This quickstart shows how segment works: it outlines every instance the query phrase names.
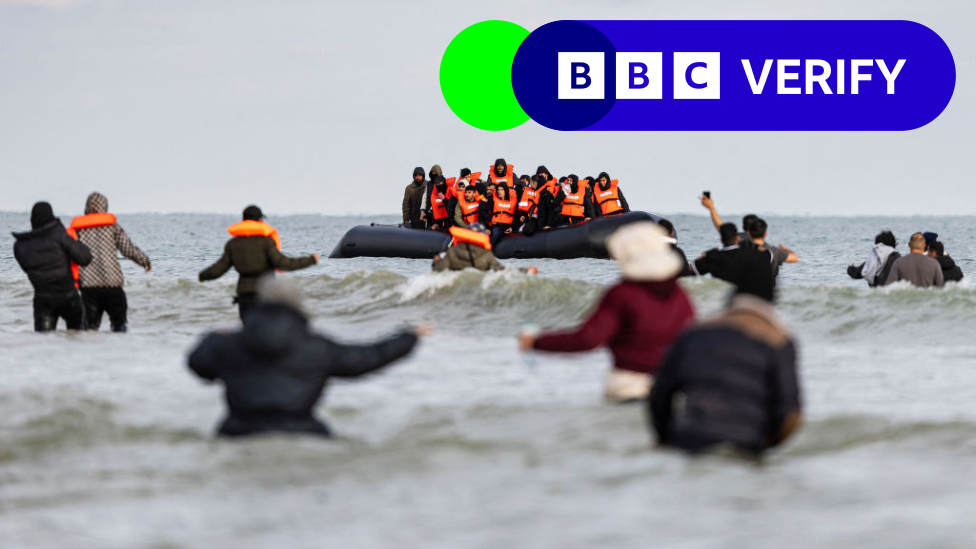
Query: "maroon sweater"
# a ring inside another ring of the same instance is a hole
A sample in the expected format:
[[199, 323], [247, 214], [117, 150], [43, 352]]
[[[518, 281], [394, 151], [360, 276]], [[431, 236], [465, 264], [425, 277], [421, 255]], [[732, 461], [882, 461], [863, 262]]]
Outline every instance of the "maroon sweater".
[[597, 309], [583, 325], [576, 330], [540, 336], [535, 342], [534, 349], [547, 351], [570, 352], [591, 350], [601, 346], [608, 346], [613, 354], [615, 368], [654, 375], [669, 345], [694, 321], [694, 312], [692, 304], [674, 278], [663, 282], [644, 282], [622, 281], [608, 291], [604, 296]]

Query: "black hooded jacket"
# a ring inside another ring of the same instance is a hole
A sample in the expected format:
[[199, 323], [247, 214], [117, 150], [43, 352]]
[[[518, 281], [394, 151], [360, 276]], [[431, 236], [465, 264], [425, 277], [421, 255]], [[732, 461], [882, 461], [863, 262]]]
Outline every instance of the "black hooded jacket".
[[229, 413], [219, 430], [219, 434], [233, 436], [272, 431], [297, 432], [329, 436], [329, 428], [312, 415], [313, 409], [321, 397], [330, 377], [356, 377], [372, 372], [409, 353], [417, 342], [417, 335], [401, 332], [375, 344], [359, 345], [340, 344], [310, 331], [305, 317], [293, 309], [279, 305], [261, 304], [252, 309], [243, 330], [232, 333], [212, 333], [206, 336], [189, 357], [189, 368], [199, 376], [209, 381], [222, 380]]
[[28, 232], [15, 233], [14, 255], [20, 266], [26, 273], [37, 294], [63, 294], [71, 291], [75, 288], [71, 267], [72, 262], [83, 266], [91, 263], [92, 255], [89, 248], [68, 235], [62, 223], [56, 218]]
[[959, 282], [963, 278], [963, 274], [960, 268], [950, 256], [942, 256], [940, 257], [934, 257], [939, 263], [942, 269], [944, 279], [946, 282], [953, 281]]

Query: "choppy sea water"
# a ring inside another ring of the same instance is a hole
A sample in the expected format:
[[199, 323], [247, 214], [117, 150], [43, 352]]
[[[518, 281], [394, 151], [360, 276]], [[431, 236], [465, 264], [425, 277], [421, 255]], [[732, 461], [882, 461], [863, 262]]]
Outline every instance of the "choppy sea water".
[[[29, 284], [13, 260], [11, 231], [27, 227], [27, 214], [0, 215], [0, 548], [385, 547], [971, 547], [976, 541], [970, 511], [976, 504], [976, 483], [970, 465], [976, 455], [976, 340], [976, 292], [967, 281], [940, 291], [898, 287], [874, 291], [846, 277], [846, 265], [864, 259], [879, 229], [894, 229], [903, 253], [908, 234], [917, 230], [935, 230], [968, 276], [976, 276], [976, 218], [769, 218], [772, 242], [782, 242], [798, 252], [802, 263], [782, 267], [779, 310], [799, 341], [807, 420], [800, 434], [760, 465], [719, 457], [693, 459], [652, 448], [642, 406], [608, 406], [601, 401], [601, 380], [609, 364], [609, 354], [539, 355], [532, 367], [515, 350], [515, 332], [527, 315], [546, 327], [575, 325], [618, 275], [612, 261], [505, 260], [505, 264], [541, 267], [537, 279], [516, 272], [431, 275], [427, 261], [396, 259], [324, 259], [351, 225], [394, 218], [299, 216], [270, 218], [281, 232], [286, 253], [322, 252], [322, 264], [294, 274], [308, 295], [317, 328], [349, 341], [371, 340], [407, 323], [433, 319], [438, 329], [410, 358], [371, 378], [332, 385], [319, 411], [340, 436], [332, 442], [278, 436], [231, 443], [211, 437], [223, 411], [220, 386], [202, 384], [185, 370], [185, 355], [203, 331], [237, 324], [231, 297], [236, 276], [200, 285], [195, 274], [219, 256], [232, 215], [120, 215], [120, 223], [154, 261], [151, 275], [126, 262], [130, 333], [33, 334]], [[691, 257], [715, 244], [716, 234], [704, 216], [674, 216], [681, 245]], [[719, 310], [728, 289], [721, 281], [697, 279], [684, 282], [702, 317]]]

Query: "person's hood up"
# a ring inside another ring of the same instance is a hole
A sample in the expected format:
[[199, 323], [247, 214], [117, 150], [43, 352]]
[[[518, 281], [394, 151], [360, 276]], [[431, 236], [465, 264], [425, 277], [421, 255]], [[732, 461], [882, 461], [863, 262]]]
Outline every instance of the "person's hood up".
[[607, 172], [599, 172], [601, 173], [596, 178], [598, 182], [600, 179], [605, 177], [607, 181], [606, 186], [605, 188], [601, 184], [601, 188], [605, 190], [609, 188], [611, 179]]
[[930, 245], [934, 242], [938, 240], [938, 234], [933, 232], [926, 232], [922, 233], [926, 243], [926, 247]]
[[495, 171], [496, 169], [496, 175], [499, 168], [500, 167], [502, 168], [503, 174], [507, 168], [507, 164], [504, 158], [497, 158], [494, 164]]
[[442, 193], [447, 193], [447, 186], [446, 179], [442, 176], [437, 176], [431, 179], [436, 188], [437, 192]]
[[954, 268], [956, 264], [954, 260], [948, 256], [944, 255], [941, 257], [937, 257], [933, 258], [936, 259], [944, 271]]
[[429, 173], [431, 180], [439, 176], [442, 176], [443, 174], [442, 170], [439, 164], [434, 164], [431, 168]]
[[547, 179], [552, 179], [553, 177], [551, 173], [544, 165], [540, 165], [537, 169], [536, 171], [536, 175], [545, 175]]
[[685, 268], [681, 258], [671, 249], [670, 245], [665, 239], [667, 235], [662, 227], [653, 222], [643, 221], [628, 224], [615, 231], [606, 241], [606, 246], [611, 255], [618, 263], [625, 280], [641, 282], [662, 282], [676, 277]]
[[567, 178], [571, 188], [571, 192], [575, 193], [579, 192], [579, 177], [574, 174], [570, 174]]
[[27, 240], [39, 236], [45, 235], [51, 232], [62, 232], [66, 230], [59, 219], [54, 219], [39, 227], [33, 228], [29, 231], [19, 232], [11, 232], [12, 236], [17, 240]]
[[427, 177], [426, 176], [425, 170], [421, 167], [415, 167], [413, 174], [414, 176], [419, 175], [423, 178]]
[[88, 197], [86, 201], [85, 214], [100, 213], [108, 213], [108, 198], [97, 192], [93, 192]]
[[32, 208], [30, 220], [32, 229], [38, 229], [48, 224], [57, 218], [54, 215], [52, 206], [47, 202], [43, 201], [41, 202], [37, 202]]
[[248, 314], [243, 329], [243, 341], [248, 350], [260, 357], [277, 357], [287, 354], [300, 345], [307, 334], [308, 321], [303, 315], [294, 309], [284, 305], [269, 303], [255, 305]]

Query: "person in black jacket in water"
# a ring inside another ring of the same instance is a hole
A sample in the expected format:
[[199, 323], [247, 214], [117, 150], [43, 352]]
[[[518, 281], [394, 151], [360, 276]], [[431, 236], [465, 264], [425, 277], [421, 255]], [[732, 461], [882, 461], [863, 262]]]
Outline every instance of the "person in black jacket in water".
[[952, 258], [945, 254], [944, 249], [944, 244], [939, 241], [934, 241], [928, 245], [928, 254], [939, 263], [943, 273], [944, 281], [947, 282], [953, 281], [958, 282], [963, 278], [963, 273], [961, 269]]
[[300, 292], [293, 282], [281, 278], [263, 277], [259, 285], [258, 300], [242, 330], [229, 333], [216, 332], [208, 334], [189, 356], [188, 365], [195, 374], [208, 381], [223, 381], [229, 414], [219, 428], [218, 435], [237, 436], [268, 432], [286, 432], [330, 436], [329, 427], [313, 415], [313, 409], [321, 398], [330, 377], [353, 378], [375, 371], [406, 355], [414, 348], [419, 338], [431, 332], [427, 324], [401, 332], [376, 343], [359, 345], [341, 344], [311, 331], [307, 315], [302, 308]]
[[69, 236], [60, 220], [55, 217], [51, 205], [47, 202], [38, 202], [33, 207], [31, 214], [31, 232], [13, 233], [15, 239], [14, 255], [21, 268], [26, 272], [35, 292], [33, 302], [35, 332], [55, 331], [59, 317], [64, 319], [69, 330], [80, 330], [85, 328], [85, 316], [81, 298], [77, 288], [72, 270], [72, 263], [86, 267], [92, 260], [92, 255], [88, 247]]

